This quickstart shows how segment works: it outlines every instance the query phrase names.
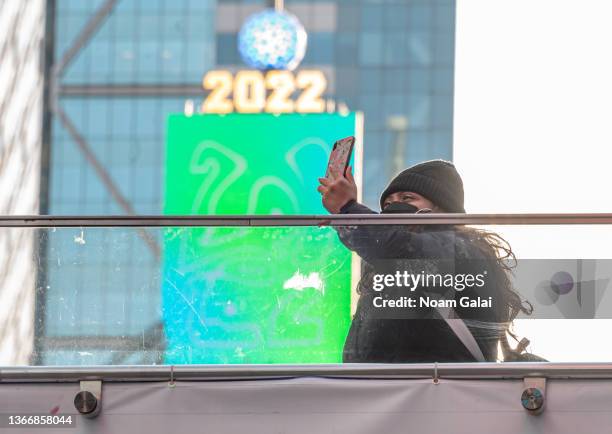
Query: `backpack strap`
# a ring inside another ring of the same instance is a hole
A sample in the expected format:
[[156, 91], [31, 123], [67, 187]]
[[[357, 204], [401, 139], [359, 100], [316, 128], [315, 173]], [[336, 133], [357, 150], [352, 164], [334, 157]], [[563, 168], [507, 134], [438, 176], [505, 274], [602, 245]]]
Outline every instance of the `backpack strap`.
[[[436, 309], [449, 326], [454, 333], [477, 361], [480, 362], [486, 362], [486, 359], [475, 338], [463, 320], [459, 317], [454, 309], [450, 307], [436, 307]], [[447, 296], [451, 295], [454, 291], [453, 289], [445, 294]]]

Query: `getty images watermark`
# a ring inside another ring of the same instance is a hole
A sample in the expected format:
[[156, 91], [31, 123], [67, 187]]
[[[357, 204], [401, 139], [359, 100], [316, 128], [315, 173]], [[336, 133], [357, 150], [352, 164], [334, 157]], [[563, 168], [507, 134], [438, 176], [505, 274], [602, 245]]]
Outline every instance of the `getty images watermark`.
[[[453, 291], [461, 292], [468, 289], [485, 287], [485, 278], [488, 273], [485, 269], [482, 273], [475, 274], [427, 273], [423, 271], [417, 274], [412, 273], [406, 270], [397, 270], [392, 274], [373, 274], [373, 291], [380, 293], [386, 289], [404, 289], [414, 294], [419, 289], [425, 292], [434, 288], [438, 290], [447, 290], [451, 296]], [[381, 294], [373, 297], [372, 302], [375, 308], [412, 308], [419, 307], [434, 308], [438, 307], [457, 308], [458, 306], [468, 308], [491, 308], [493, 304], [493, 297], [471, 296], [464, 296], [457, 298], [444, 298], [420, 293], [422, 294], [415, 295], [386, 298]]]
[[476, 312], [478, 317], [496, 318], [495, 311], [505, 308], [508, 287], [512, 289], [521, 299], [534, 307], [531, 315], [520, 312], [516, 318], [535, 319], [595, 319], [612, 318], [612, 298], [609, 294], [609, 287], [612, 280], [612, 259], [519, 259], [515, 261], [504, 261], [500, 264], [484, 260], [435, 260], [395, 259], [364, 262], [364, 274], [359, 291], [373, 309], [374, 318], [429, 318], [440, 319], [439, 309], [454, 310], [464, 317]]

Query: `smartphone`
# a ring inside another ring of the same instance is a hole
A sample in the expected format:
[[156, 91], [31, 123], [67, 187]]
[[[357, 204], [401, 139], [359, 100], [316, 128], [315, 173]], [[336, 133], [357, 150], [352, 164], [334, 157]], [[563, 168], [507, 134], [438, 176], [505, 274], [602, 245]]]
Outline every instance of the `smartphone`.
[[329, 159], [325, 176], [327, 179], [334, 180], [344, 175], [349, 163], [355, 142], [355, 137], [351, 136], [339, 140], [334, 143]]

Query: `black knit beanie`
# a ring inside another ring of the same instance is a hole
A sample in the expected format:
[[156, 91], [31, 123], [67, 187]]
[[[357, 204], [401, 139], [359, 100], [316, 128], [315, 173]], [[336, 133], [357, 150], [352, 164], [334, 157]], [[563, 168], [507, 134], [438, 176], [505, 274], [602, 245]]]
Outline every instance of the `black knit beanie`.
[[396, 192], [403, 191], [411, 191], [420, 194], [447, 212], [454, 213], [465, 213], [464, 204], [464, 193], [462, 180], [455, 167], [451, 162], [438, 159], [417, 164], [403, 171], [393, 179], [381, 195], [380, 204], [382, 209], [386, 197]]

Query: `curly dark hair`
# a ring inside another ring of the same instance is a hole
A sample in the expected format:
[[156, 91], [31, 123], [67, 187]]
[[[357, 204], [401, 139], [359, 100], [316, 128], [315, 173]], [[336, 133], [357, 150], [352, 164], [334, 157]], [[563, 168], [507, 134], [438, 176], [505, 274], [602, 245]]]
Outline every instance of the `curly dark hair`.
[[[513, 321], [520, 312], [530, 315], [533, 313], [533, 306], [528, 300], [523, 300], [518, 292], [514, 289], [510, 276], [517, 263], [515, 255], [508, 241], [497, 233], [479, 228], [464, 226], [455, 226], [456, 231], [463, 234], [484, 256], [493, 260], [499, 271], [496, 275], [496, 287], [500, 289], [499, 295], [504, 307], [498, 322], [504, 326], [499, 329], [499, 338], [503, 352], [504, 361], [515, 361], [521, 359], [519, 355], [530, 342], [526, 339], [520, 341], [512, 329]], [[517, 347], [513, 349], [508, 341], [508, 334], [518, 342]]]

